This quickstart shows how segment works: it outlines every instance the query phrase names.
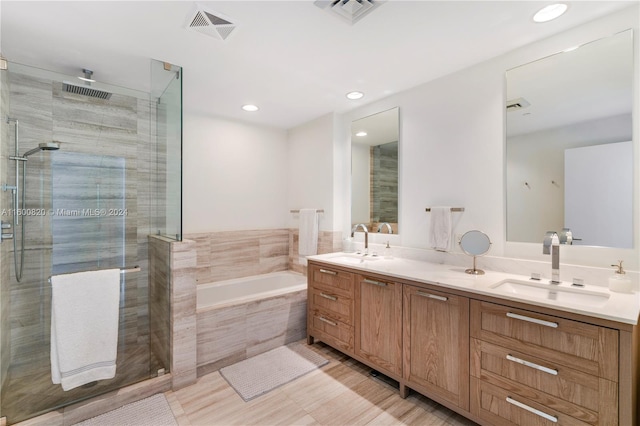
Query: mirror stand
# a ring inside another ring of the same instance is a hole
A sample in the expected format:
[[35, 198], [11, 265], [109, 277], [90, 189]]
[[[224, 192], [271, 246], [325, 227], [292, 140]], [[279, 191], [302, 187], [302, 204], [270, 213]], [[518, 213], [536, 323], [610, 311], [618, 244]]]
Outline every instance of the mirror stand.
[[477, 230], [473, 230], [465, 233], [460, 239], [459, 244], [463, 252], [468, 255], [473, 257], [473, 267], [465, 270], [465, 274], [482, 275], [486, 272], [476, 268], [476, 258], [487, 253], [491, 245], [491, 242], [488, 236], [484, 233]]
[[477, 256], [474, 255], [473, 258], [473, 267], [465, 270], [465, 273], [469, 274], [478, 275], [482, 275], [486, 273], [482, 270], [476, 268], [476, 260]]

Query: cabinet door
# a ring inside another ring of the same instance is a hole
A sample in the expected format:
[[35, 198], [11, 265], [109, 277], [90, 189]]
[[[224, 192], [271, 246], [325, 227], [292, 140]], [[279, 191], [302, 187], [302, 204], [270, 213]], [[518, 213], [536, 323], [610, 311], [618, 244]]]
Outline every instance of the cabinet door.
[[469, 299], [465, 297], [404, 285], [404, 360], [403, 373], [409, 387], [427, 395], [433, 395], [457, 405], [466, 410], [469, 408]]
[[359, 275], [356, 279], [356, 315], [357, 321], [355, 345], [355, 354], [374, 365], [382, 372], [400, 378], [402, 373], [402, 284], [395, 283]]

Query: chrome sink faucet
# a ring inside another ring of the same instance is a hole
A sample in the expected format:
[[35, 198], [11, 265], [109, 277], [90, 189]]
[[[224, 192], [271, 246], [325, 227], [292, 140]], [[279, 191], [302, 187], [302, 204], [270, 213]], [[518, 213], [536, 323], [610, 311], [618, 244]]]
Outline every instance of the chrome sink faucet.
[[556, 232], [548, 231], [545, 235], [543, 243], [543, 254], [551, 254], [552, 273], [552, 277], [550, 281], [551, 284], [560, 284], [559, 257], [559, 251], [560, 247], [559, 238]]
[[378, 227], [377, 232], [380, 234], [384, 226], [386, 226], [388, 235], [389, 234], [393, 234], [393, 230], [391, 226], [388, 222], [382, 222]]
[[364, 224], [360, 223], [361, 224], [357, 224], [352, 228], [351, 237], [354, 237], [356, 230], [360, 227], [363, 229], [364, 233], [364, 254], [366, 255], [368, 251], [368, 230], [366, 226]]

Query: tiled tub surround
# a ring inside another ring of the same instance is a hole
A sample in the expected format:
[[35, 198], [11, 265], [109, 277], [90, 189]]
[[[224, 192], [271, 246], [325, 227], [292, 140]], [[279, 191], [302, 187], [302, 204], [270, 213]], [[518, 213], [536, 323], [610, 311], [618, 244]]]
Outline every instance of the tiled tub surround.
[[269, 350], [301, 339], [306, 336], [306, 276], [292, 272], [277, 272], [268, 274], [229, 280], [216, 283], [198, 285], [197, 332], [197, 369], [199, 377], [215, 370]]
[[[298, 252], [298, 229], [284, 229], [245, 230], [187, 234], [183, 237], [196, 242], [197, 258], [197, 283], [208, 283], [281, 271], [292, 270], [306, 275], [306, 267], [300, 263]], [[341, 237], [342, 233], [338, 231], [319, 231], [318, 242], [318, 254], [327, 253], [341, 250], [342, 246]]]
[[[114, 93], [110, 100], [98, 100], [63, 92], [60, 82], [9, 72], [10, 108], [4, 112], [20, 121], [20, 153], [44, 141], [60, 142], [60, 151], [35, 154], [29, 157], [27, 176], [26, 209], [53, 209], [52, 188], [52, 173], [66, 173], [64, 169], [52, 170], [52, 156], [59, 154], [96, 157], [117, 155], [122, 159], [125, 191], [124, 200], [127, 213], [121, 225], [126, 238], [119, 248], [123, 254], [117, 264], [102, 262], [101, 267], [139, 265], [143, 271], [125, 276], [121, 311], [117, 377], [91, 388], [64, 392], [50, 381], [49, 351], [50, 307], [51, 292], [47, 280], [54, 266], [67, 271], [84, 269], [86, 259], [72, 255], [74, 246], [86, 247], [95, 257], [102, 258], [101, 248], [92, 243], [99, 238], [88, 229], [71, 233], [73, 239], [64, 241], [52, 232], [51, 216], [26, 217], [24, 274], [21, 284], [15, 281], [13, 269], [13, 248], [10, 242], [2, 244], [2, 304], [11, 300], [11, 310], [2, 309], [2, 322], [3, 332], [10, 326], [10, 334], [2, 333], [2, 339], [11, 338], [10, 344], [2, 346], [2, 368], [10, 367], [2, 379], [2, 413], [11, 422], [19, 421], [42, 410], [47, 410], [147, 378], [159, 368], [149, 351], [147, 236], [154, 226], [155, 214], [152, 204], [156, 184], [154, 164], [157, 152], [154, 142], [153, 112], [147, 100]], [[13, 125], [3, 125], [2, 156], [5, 167], [9, 162], [6, 158], [14, 143]], [[74, 217], [63, 224], [70, 227], [74, 219], [78, 223], [99, 220], [95, 218]], [[9, 192], [2, 192], [2, 205], [10, 209]], [[3, 182], [11, 183], [15, 179], [3, 169]], [[68, 185], [57, 189], [64, 192], [73, 189]], [[59, 262], [52, 265], [54, 251]], [[90, 194], [76, 194], [89, 200]], [[2, 218], [10, 222], [11, 216]]]
[[149, 236], [150, 311], [154, 320], [151, 324], [151, 351], [170, 368], [172, 375], [172, 388], [175, 390], [193, 383], [196, 378], [196, 242], [189, 240], [178, 242], [159, 236]]

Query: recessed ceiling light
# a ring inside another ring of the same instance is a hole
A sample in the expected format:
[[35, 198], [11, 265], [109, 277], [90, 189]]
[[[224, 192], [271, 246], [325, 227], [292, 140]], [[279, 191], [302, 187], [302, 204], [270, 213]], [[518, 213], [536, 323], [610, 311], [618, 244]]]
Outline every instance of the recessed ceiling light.
[[561, 3], [548, 5], [543, 8], [536, 13], [533, 18], [534, 21], [540, 23], [547, 22], [557, 18], [566, 12], [568, 5]]
[[367, 132], [363, 131], [360, 131], [355, 134], [356, 136], [361, 137], [367, 136]]
[[364, 95], [364, 93], [357, 91], [353, 91], [348, 93], [347, 92], [346, 97], [349, 99], [354, 100], [361, 99]]
[[256, 105], [250, 104], [245, 104], [247, 105], [243, 105], [242, 108], [245, 111], [250, 112], [254, 112], [259, 110], [259, 109]]

